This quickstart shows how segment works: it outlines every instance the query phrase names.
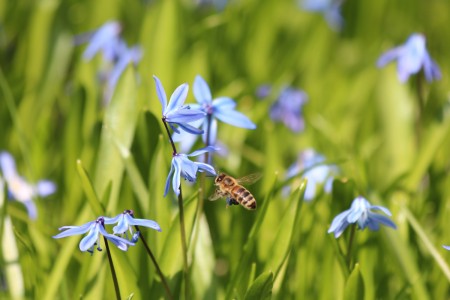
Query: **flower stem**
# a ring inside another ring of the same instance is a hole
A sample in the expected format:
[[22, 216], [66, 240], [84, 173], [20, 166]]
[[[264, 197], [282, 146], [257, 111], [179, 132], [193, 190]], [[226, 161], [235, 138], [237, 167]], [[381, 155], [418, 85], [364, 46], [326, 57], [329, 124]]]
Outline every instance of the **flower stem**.
[[167, 282], [164, 275], [161, 270], [157, 262], [155, 257], [149, 247], [143, 235], [139, 229], [140, 228], [136, 225], [135, 227], [138, 232], [142, 242], [144, 244], [144, 248], [145, 248], [153, 263], [162, 282], [169, 300], [174, 298], [173, 297]]
[[351, 272], [352, 267], [351, 262], [352, 264], [352, 259], [351, 255], [352, 251], [353, 242], [356, 229], [356, 224], [353, 224], [351, 228], [350, 237], [347, 250], [347, 255], [346, 259], [349, 270]]
[[[185, 226], [184, 213], [182, 189], [180, 184], [179, 189], [178, 201], [179, 211], [180, 230], [182, 250], [183, 254], [183, 265], [185, 284], [185, 300], [189, 299], [189, 271], [187, 255], [188, 247], [187, 248], [186, 237]], [[171, 144], [173, 151], [173, 155], [176, 155], [177, 153], [176, 147], [164, 118], [162, 118], [163, 123], [166, 129], [167, 134]]]
[[423, 75], [424, 74], [420, 73], [416, 76], [417, 80], [416, 84], [417, 92], [418, 110], [416, 118], [416, 134], [417, 144], [420, 145], [422, 129], [423, 125], [423, 121], [425, 106], [425, 102], [423, 90]]
[[116, 299], [118, 300], [122, 299], [120, 297], [120, 291], [116, 274], [109, 247], [106, 237], [102, 237], [104, 238], [105, 245], [107, 252], [108, 259], [110, 266], [112, 277], [114, 284], [115, 291], [116, 295]]

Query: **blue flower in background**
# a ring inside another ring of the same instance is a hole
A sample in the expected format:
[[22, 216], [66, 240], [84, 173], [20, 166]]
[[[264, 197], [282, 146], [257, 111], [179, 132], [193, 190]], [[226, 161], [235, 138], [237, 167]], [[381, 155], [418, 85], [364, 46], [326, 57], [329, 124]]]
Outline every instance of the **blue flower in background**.
[[[303, 151], [299, 154], [298, 159], [294, 164], [290, 166], [286, 174], [286, 178], [291, 178], [304, 171], [303, 177], [307, 179], [307, 184], [304, 197], [305, 201], [310, 201], [314, 199], [319, 186], [323, 185], [325, 193], [329, 193], [331, 191], [333, 178], [337, 172], [337, 168], [332, 165], [324, 165], [325, 157], [317, 153], [313, 149], [308, 149]], [[283, 189], [284, 194], [289, 193], [290, 189], [288, 186]]]
[[117, 225], [113, 227], [113, 234], [124, 234], [127, 236], [126, 232], [129, 231], [132, 236], [131, 241], [135, 243], [138, 240], [139, 232], [134, 233], [132, 226], [141, 226], [151, 228], [161, 232], [161, 229], [158, 223], [154, 221], [145, 219], [138, 219], [134, 218], [134, 212], [131, 210], [125, 210], [124, 212], [112, 218], [104, 218], [106, 224], [113, 224], [117, 223]]
[[201, 172], [205, 171], [213, 175], [216, 175], [216, 171], [211, 165], [204, 163], [191, 161], [188, 157], [192, 157], [216, 150], [216, 148], [210, 146], [202, 149], [197, 150], [190, 154], [183, 154], [177, 153], [173, 155], [170, 171], [167, 178], [165, 186], [164, 197], [166, 196], [169, 190], [170, 183], [170, 179], [172, 176], [172, 186], [174, 191], [177, 196], [180, 192], [180, 176], [187, 180], [191, 182], [195, 182], [197, 172]]
[[7, 185], [8, 193], [11, 198], [24, 204], [25, 205], [30, 219], [37, 219], [37, 209], [33, 200], [36, 196], [45, 197], [52, 194], [56, 191], [56, 186], [53, 182], [46, 180], [37, 181], [37, 184], [32, 184], [27, 181], [17, 173], [15, 162], [11, 154], [5, 151], [0, 153], [0, 168]]
[[450, 250], [450, 246], [444, 245], [443, 244], [443, 248], [447, 249], [445, 250]]
[[272, 106], [270, 110], [270, 116], [272, 120], [282, 122], [290, 129], [294, 132], [298, 133], [304, 130], [305, 123], [303, 116], [303, 106], [307, 101], [307, 97], [306, 93], [300, 90], [295, 89], [291, 88], [286, 88], [282, 90], [282, 91], [276, 102]]
[[397, 73], [400, 81], [404, 82], [413, 74], [417, 74], [422, 67], [427, 81], [437, 80], [441, 78], [441, 73], [438, 66], [430, 56], [426, 48], [426, 40], [424, 35], [415, 33], [410, 36], [404, 45], [394, 48], [386, 52], [378, 59], [377, 64], [378, 67], [382, 67], [393, 60], [397, 60]]
[[110, 62], [114, 61], [122, 50], [121, 49], [124, 45], [120, 39], [121, 27], [120, 23], [116, 21], [111, 21], [106, 23], [98, 29], [91, 34], [85, 35], [78, 38], [78, 42], [88, 42], [88, 45], [86, 49], [83, 54], [83, 58], [86, 60], [91, 60], [97, 53], [101, 52], [105, 60]]
[[350, 209], [343, 212], [336, 216], [333, 221], [327, 233], [334, 233], [335, 238], [338, 238], [349, 225], [356, 223], [359, 229], [363, 230], [364, 228], [369, 227], [370, 230], [375, 231], [379, 230], [380, 224], [388, 226], [392, 228], [396, 229], [394, 222], [387, 217], [383, 215], [372, 212], [371, 210], [379, 210], [386, 214], [386, 215], [391, 216], [390, 212], [387, 208], [380, 206], [374, 206], [369, 203], [366, 199], [360, 196], [353, 201]]
[[84, 234], [89, 231], [89, 233], [80, 241], [79, 248], [82, 252], [87, 251], [93, 254], [94, 246], [97, 245], [97, 251], [103, 251], [100, 247], [100, 235], [102, 235], [123, 251], [127, 251], [128, 247], [135, 244], [125, 239], [112, 234], [107, 233], [104, 227], [105, 224], [112, 224], [110, 218], [99, 217], [97, 220], [89, 222], [83, 225], [79, 226], [64, 226], [58, 229], [61, 230], [66, 230], [52, 237], [56, 239], [67, 237], [74, 235]]
[[309, 11], [322, 13], [330, 26], [334, 30], [340, 30], [342, 27], [344, 22], [340, 11], [343, 0], [300, 0], [299, 3], [301, 7], [305, 10]]
[[217, 128], [216, 119], [228, 124], [238, 127], [249, 129], [255, 129], [256, 125], [247, 117], [243, 114], [235, 110], [236, 104], [234, 100], [228, 97], [219, 97], [213, 100], [211, 92], [209, 87], [205, 80], [201, 76], [197, 75], [194, 81], [193, 91], [195, 98], [199, 104], [195, 104], [191, 105], [192, 108], [199, 109], [206, 113], [202, 124], [204, 131], [203, 141], [206, 142], [206, 129], [209, 119], [211, 119], [211, 123], [209, 145], [214, 145], [217, 133]]
[[192, 107], [183, 105], [187, 96], [188, 90], [188, 84], [181, 84], [172, 94], [169, 103], [167, 103], [167, 99], [165, 91], [159, 79], [155, 76], [153, 76], [154, 80], [155, 80], [158, 97], [162, 105], [162, 111], [163, 121], [168, 123], [175, 132], [179, 133], [179, 130], [173, 125], [177, 125], [184, 130], [193, 134], [202, 134], [204, 130], [201, 130], [188, 123], [201, 119], [205, 116], [204, 112], [197, 109], [190, 109]]

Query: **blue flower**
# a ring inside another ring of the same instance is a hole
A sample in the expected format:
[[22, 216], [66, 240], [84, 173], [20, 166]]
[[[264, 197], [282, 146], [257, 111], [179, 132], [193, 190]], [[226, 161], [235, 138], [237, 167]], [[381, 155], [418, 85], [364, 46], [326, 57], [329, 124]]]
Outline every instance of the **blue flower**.
[[304, 130], [305, 123], [302, 115], [303, 111], [303, 106], [307, 101], [307, 97], [306, 93], [300, 90], [295, 89], [291, 88], [284, 88], [277, 100], [272, 106], [270, 110], [270, 116], [272, 120], [277, 121], [283, 122], [286, 126], [294, 132], [299, 132]]
[[[317, 153], [311, 149], [306, 149], [299, 154], [298, 159], [294, 164], [290, 166], [285, 177], [290, 178], [295, 176], [304, 171], [303, 177], [307, 179], [307, 183], [304, 198], [307, 202], [313, 200], [316, 195], [318, 187], [323, 185], [324, 191], [327, 193], [331, 192], [333, 177], [337, 172], [337, 168], [332, 165], [324, 165], [325, 157]], [[291, 190], [288, 186], [283, 189], [284, 194], [286, 194]]]
[[162, 111], [163, 121], [168, 123], [175, 132], [179, 133], [179, 130], [173, 125], [177, 125], [184, 130], [193, 134], [200, 134], [204, 132], [189, 124], [188, 123], [201, 119], [205, 116], [205, 113], [196, 109], [191, 109], [191, 107], [183, 105], [187, 96], [188, 90], [188, 84], [181, 84], [172, 94], [169, 103], [167, 103], [167, 99], [165, 91], [159, 79], [155, 76], [153, 76], [154, 80], [155, 80], [158, 97], [162, 105]]
[[411, 74], [417, 74], [422, 67], [427, 81], [437, 80], [441, 78], [441, 73], [438, 66], [430, 56], [426, 48], [426, 40], [424, 35], [415, 33], [410, 36], [404, 45], [394, 48], [386, 52], [378, 59], [377, 64], [378, 67], [382, 67], [393, 60], [397, 60], [397, 71], [398, 77], [401, 82], [405, 82]]
[[141, 59], [143, 54], [142, 50], [139, 46], [135, 46], [129, 49], [125, 44], [118, 53], [117, 60], [111, 72], [108, 77], [108, 83], [109, 87], [113, 89], [116, 85], [121, 75], [128, 65], [128, 64], [133, 63], [135, 66]]
[[86, 35], [87, 37], [80, 36], [82, 37], [77, 39], [83, 41], [88, 41], [89, 43], [83, 54], [83, 58], [86, 60], [91, 60], [97, 53], [102, 52], [103, 58], [107, 61], [111, 62], [115, 60], [120, 52], [123, 44], [120, 38], [121, 27], [120, 23], [115, 21], [111, 21], [106, 23], [98, 29], [91, 34]]
[[450, 246], [444, 245], [443, 244], [443, 248], [447, 249], [445, 250], [450, 250]]
[[340, 9], [343, 1], [341, 0], [299, 0], [300, 4], [302, 8], [308, 11], [319, 12], [323, 14], [326, 20], [330, 26], [333, 30], [340, 30], [343, 25], [343, 19], [341, 15]]
[[334, 232], [335, 238], [338, 238], [343, 232], [349, 224], [357, 223], [359, 229], [363, 229], [367, 227], [373, 231], [377, 231], [379, 228], [379, 223], [390, 227], [396, 229], [396, 225], [388, 217], [373, 212], [370, 210], [379, 210], [386, 214], [386, 215], [391, 216], [390, 212], [387, 208], [380, 206], [374, 206], [369, 203], [366, 199], [359, 195], [353, 202], [350, 209], [343, 212], [336, 216], [333, 221], [328, 231], [328, 233]]
[[173, 155], [170, 171], [167, 178], [165, 186], [164, 197], [166, 196], [169, 190], [170, 183], [170, 179], [172, 176], [172, 186], [174, 191], [177, 196], [180, 192], [180, 178], [181, 176], [185, 179], [191, 182], [195, 182], [197, 172], [201, 172], [205, 171], [213, 175], [216, 175], [216, 172], [212, 166], [208, 164], [199, 162], [192, 162], [188, 157], [198, 156], [207, 152], [210, 152], [216, 149], [210, 146], [196, 151], [190, 154], [183, 154], [177, 153]]
[[236, 104], [234, 100], [228, 97], [220, 97], [213, 100], [209, 86], [201, 76], [197, 75], [194, 81], [193, 93], [196, 99], [199, 104], [194, 104], [190, 106], [193, 108], [202, 110], [205, 114], [202, 126], [205, 132], [203, 138], [204, 142], [206, 142], [206, 126], [208, 126], [208, 120], [211, 119], [209, 142], [209, 145], [214, 145], [215, 143], [217, 132], [217, 119], [225, 123], [238, 127], [249, 129], [255, 129], [256, 125], [247, 117], [243, 114], [235, 110]]
[[89, 233], [80, 241], [79, 248], [82, 252], [87, 251], [93, 254], [94, 246], [97, 245], [97, 251], [103, 251], [100, 247], [100, 235], [102, 235], [123, 251], [127, 251], [129, 245], [133, 246], [135, 244], [125, 239], [112, 234], [107, 233], [104, 227], [105, 224], [112, 224], [110, 218], [99, 217], [97, 220], [89, 222], [83, 225], [79, 226], [64, 226], [58, 229], [61, 230], [66, 230], [52, 237], [56, 239], [62, 238], [74, 235], [83, 234], [89, 231]]
[[118, 223], [113, 228], [113, 234], [121, 234], [127, 236], [127, 231], [129, 231], [132, 237], [131, 241], [135, 243], [138, 239], [139, 235], [139, 232], [134, 233], [132, 226], [141, 226], [151, 228], [161, 232], [161, 229], [158, 223], [154, 221], [145, 219], [134, 219], [134, 212], [131, 210], [127, 210], [113, 218], [105, 218], [105, 223], [110, 224]]
[[24, 204], [27, 210], [30, 219], [37, 219], [37, 210], [33, 199], [38, 196], [43, 197], [53, 194], [56, 190], [56, 186], [53, 182], [46, 180], [37, 181], [37, 184], [32, 184], [27, 181], [17, 173], [15, 162], [13, 157], [6, 151], [0, 153], [0, 168], [7, 185], [8, 193], [11, 198]]

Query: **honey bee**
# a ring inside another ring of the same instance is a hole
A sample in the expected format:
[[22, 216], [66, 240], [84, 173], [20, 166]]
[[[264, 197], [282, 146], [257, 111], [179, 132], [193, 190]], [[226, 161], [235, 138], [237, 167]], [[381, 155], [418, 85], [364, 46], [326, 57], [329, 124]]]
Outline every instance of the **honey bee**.
[[236, 179], [224, 173], [220, 173], [215, 179], [215, 183], [216, 189], [213, 195], [209, 196], [209, 200], [214, 201], [222, 197], [226, 197], [227, 207], [233, 205], [237, 205], [241, 204], [245, 208], [249, 210], [256, 210], [256, 201], [253, 195], [244, 187], [239, 184], [245, 183], [250, 184], [255, 182], [262, 176], [258, 173], [252, 174], [239, 179]]

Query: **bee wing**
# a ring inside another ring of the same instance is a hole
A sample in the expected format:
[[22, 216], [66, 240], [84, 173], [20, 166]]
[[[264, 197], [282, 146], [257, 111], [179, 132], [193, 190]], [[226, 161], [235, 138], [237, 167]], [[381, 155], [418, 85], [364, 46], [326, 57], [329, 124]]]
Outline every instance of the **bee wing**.
[[260, 173], [253, 173], [238, 179], [236, 179], [239, 184], [245, 184], [249, 185], [254, 183], [258, 181], [262, 176], [262, 174]]
[[211, 195], [208, 199], [208, 200], [213, 201], [217, 200], [223, 197], [224, 196], [220, 191], [219, 189], [216, 189], [214, 193], [214, 194]]

